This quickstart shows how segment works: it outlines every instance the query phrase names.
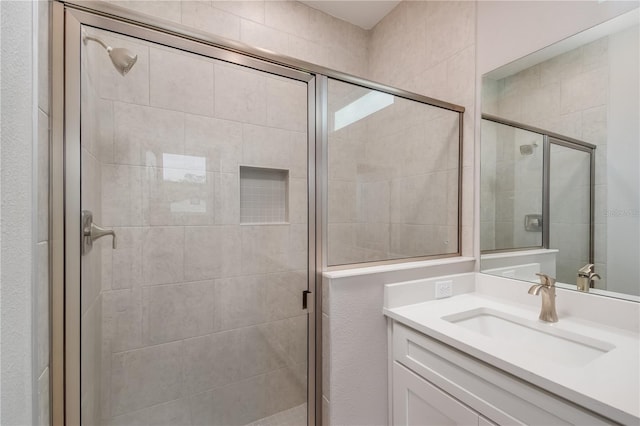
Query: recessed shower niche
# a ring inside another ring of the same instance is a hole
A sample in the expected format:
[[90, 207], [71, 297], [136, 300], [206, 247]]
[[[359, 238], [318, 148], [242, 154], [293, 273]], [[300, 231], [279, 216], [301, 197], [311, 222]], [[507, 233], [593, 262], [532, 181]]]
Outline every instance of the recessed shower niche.
[[240, 223], [244, 224], [277, 223], [288, 223], [288, 201], [289, 171], [284, 169], [261, 168], [257, 167], [240, 166]]

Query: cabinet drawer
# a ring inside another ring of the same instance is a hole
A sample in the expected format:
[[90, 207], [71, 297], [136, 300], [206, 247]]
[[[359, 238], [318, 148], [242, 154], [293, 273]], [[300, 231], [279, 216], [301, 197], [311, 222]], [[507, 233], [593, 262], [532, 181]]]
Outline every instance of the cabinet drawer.
[[501, 425], [611, 425], [612, 422], [570, 402], [555, 396], [526, 382], [398, 323], [394, 321], [393, 330], [393, 355], [395, 360], [408, 368], [470, 407]]

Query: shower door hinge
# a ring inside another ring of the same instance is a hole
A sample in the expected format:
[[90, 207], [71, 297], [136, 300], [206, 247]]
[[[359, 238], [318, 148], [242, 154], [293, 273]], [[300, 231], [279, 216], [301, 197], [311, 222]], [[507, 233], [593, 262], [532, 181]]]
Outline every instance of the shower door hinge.
[[308, 300], [309, 302], [309, 295], [313, 294], [312, 293], [312, 292], [308, 290], [304, 290], [302, 293], [302, 309], [311, 311], [311, 309], [309, 309]]

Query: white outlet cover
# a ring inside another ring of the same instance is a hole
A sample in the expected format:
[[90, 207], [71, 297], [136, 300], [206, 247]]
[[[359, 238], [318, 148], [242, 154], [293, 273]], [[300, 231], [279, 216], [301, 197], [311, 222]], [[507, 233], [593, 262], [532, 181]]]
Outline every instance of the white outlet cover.
[[453, 281], [451, 279], [446, 281], [437, 281], [435, 284], [435, 298], [438, 299], [447, 297], [451, 297], [453, 293], [452, 289], [453, 285]]

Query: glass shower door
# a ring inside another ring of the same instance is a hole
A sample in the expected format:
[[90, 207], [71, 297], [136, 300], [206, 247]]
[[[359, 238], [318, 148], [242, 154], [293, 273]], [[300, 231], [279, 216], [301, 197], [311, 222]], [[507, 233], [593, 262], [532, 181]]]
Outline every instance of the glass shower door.
[[[556, 261], [556, 276], [558, 281], [566, 283], [575, 283], [578, 270], [588, 264], [593, 263], [592, 234], [592, 209], [591, 154], [590, 150], [565, 144], [550, 137], [549, 216], [549, 248], [558, 249]], [[604, 265], [596, 264], [596, 271], [604, 277]]]
[[[81, 415], [83, 424], [154, 425], [245, 425], [260, 421], [270, 424], [307, 424], [308, 312], [302, 308], [302, 292], [309, 289], [308, 158], [308, 83], [90, 27], [84, 27], [81, 51], [81, 206], [93, 216], [85, 222], [87, 248], [81, 259]], [[91, 223], [114, 233], [102, 235]], [[109, 53], [102, 44], [114, 47]]]

